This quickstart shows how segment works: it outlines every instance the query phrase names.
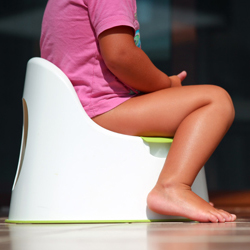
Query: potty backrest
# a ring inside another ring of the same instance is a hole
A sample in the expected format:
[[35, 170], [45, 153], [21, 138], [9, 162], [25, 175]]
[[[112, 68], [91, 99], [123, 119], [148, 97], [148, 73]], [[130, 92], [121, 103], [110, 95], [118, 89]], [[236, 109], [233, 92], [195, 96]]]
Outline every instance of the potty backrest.
[[[65, 147], [68, 147], [73, 150], [78, 147], [88, 147], [88, 145], [80, 142], [87, 140], [95, 134], [95, 130], [100, 128], [89, 117], [84, 110], [70, 81], [67, 77], [58, 67], [46, 60], [41, 58], [33, 58], [28, 62], [23, 95], [23, 133], [20, 153], [18, 167], [13, 187], [14, 189], [20, 175], [23, 164], [30, 166], [32, 170], [42, 163], [52, 165], [62, 165], [55, 161], [63, 157], [70, 160], [70, 151]], [[54, 152], [53, 154], [49, 152]]]
[[[66, 102], [70, 99], [71, 104], [73, 101], [74, 108], [77, 107], [84, 117], [88, 118], [88, 117], [82, 106], [74, 89], [70, 81], [66, 75], [56, 66], [50, 62], [44, 59], [40, 58], [32, 58], [28, 63], [27, 67], [23, 97], [31, 102], [35, 102], [37, 106], [40, 98], [43, 106], [45, 104], [51, 106], [62, 100], [62, 97], [64, 97]], [[46, 103], [45, 101], [42, 97], [46, 97]]]

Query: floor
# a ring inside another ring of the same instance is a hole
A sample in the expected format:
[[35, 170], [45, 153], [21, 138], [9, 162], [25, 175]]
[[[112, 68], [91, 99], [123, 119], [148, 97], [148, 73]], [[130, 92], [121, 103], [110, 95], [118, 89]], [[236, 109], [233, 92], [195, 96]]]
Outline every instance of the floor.
[[214, 203], [216, 207], [221, 207], [231, 211], [233, 213], [237, 214], [238, 218], [236, 222], [215, 224], [209, 223], [183, 222], [146, 223], [102, 224], [79, 224], [57, 225], [42, 225], [6, 224], [4, 221], [8, 212], [7, 208], [0, 211], [0, 250], [40, 250], [44, 249], [49, 250], [65, 250], [73, 249], [90, 250], [151, 250], [163, 250], [167, 249], [174, 250], [178, 249], [183, 250], [229, 250], [233, 249], [250, 250], [250, 191], [242, 192], [218, 193], [210, 193], [210, 200]]
[[134, 224], [100, 224], [92, 225], [88, 224], [74, 225], [9, 225], [4, 223], [4, 219], [1, 217], [0, 228], [0, 249], [5, 250], [38, 250], [43, 249], [50, 250], [61, 249], [59, 250], [80, 249], [93, 250], [95, 249], [110, 250], [114, 249], [119, 250], [161, 250], [169, 249], [206, 250], [239, 249], [241, 250], [250, 249], [250, 219], [238, 219], [235, 223], [215, 224], [206, 223], [182, 222], [148, 223]]

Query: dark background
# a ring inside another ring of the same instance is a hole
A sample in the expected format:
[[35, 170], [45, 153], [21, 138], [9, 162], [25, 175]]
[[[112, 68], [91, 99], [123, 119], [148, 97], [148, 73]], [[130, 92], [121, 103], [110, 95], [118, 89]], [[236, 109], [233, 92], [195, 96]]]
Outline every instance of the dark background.
[[[138, 14], [141, 25], [141, 35], [143, 48], [157, 66], [168, 74], [176, 74], [185, 69], [189, 74], [184, 84], [216, 84], [226, 89], [232, 97], [236, 110], [236, 119], [230, 130], [206, 165], [208, 187], [210, 191], [233, 190], [250, 190], [250, 170], [249, 165], [250, 137], [249, 133], [250, 123], [250, 93], [249, 82], [250, 26], [249, 17], [250, 1], [224, 0], [205, 0], [201, 1], [189, 0], [138, 0]], [[11, 0], [11, 6], [9, 1], [0, 1], [0, 68], [1, 90], [0, 106], [1, 110], [1, 139], [0, 150], [1, 154], [0, 177], [0, 207], [8, 207], [10, 199], [12, 184], [14, 179], [19, 156], [22, 128], [22, 98], [23, 86], [27, 61], [32, 57], [40, 55], [39, 48], [40, 24], [47, 0]]]

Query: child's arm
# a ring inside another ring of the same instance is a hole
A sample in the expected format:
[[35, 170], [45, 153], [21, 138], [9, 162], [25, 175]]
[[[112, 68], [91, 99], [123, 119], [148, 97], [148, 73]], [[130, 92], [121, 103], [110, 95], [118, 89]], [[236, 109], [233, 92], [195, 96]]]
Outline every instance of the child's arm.
[[186, 72], [183, 72], [176, 76], [169, 77], [161, 71], [155, 67], [151, 61], [145, 53], [139, 48], [135, 45], [134, 40], [134, 30], [130, 27], [124, 26], [120, 26], [105, 31], [99, 35], [99, 41], [101, 53], [104, 60], [107, 66], [111, 72], [115, 75], [123, 82], [130, 86], [143, 92], [151, 92], [171, 87], [181, 86], [181, 81], [185, 79], [186, 75]]

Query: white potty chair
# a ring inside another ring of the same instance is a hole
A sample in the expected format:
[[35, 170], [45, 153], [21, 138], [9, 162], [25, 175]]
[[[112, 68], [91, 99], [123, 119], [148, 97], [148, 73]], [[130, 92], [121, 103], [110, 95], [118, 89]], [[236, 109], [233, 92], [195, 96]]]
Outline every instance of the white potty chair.
[[[163, 221], [175, 218], [170, 216], [165, 216], [154, 213], [147, 208], [146, 199], [147, 195], [156, 183], [173, 139], [161, 138], [144, 138], [119, 134], [107, 130], [99, 126], [91, 120], [85, 112], [70, 81], [61, 70], [51, 63], [41, 58], [33, 58], [28, 63], [23, 99], [24, 121], [22, 143], [18, 167], [13, 187], [8, 223], [90, 223], [113, 222], [136, 222]], [[193, 191], [204, 199], [208, 200], [207, 190], [204, 170], [202, 168], [193, 185]]]

